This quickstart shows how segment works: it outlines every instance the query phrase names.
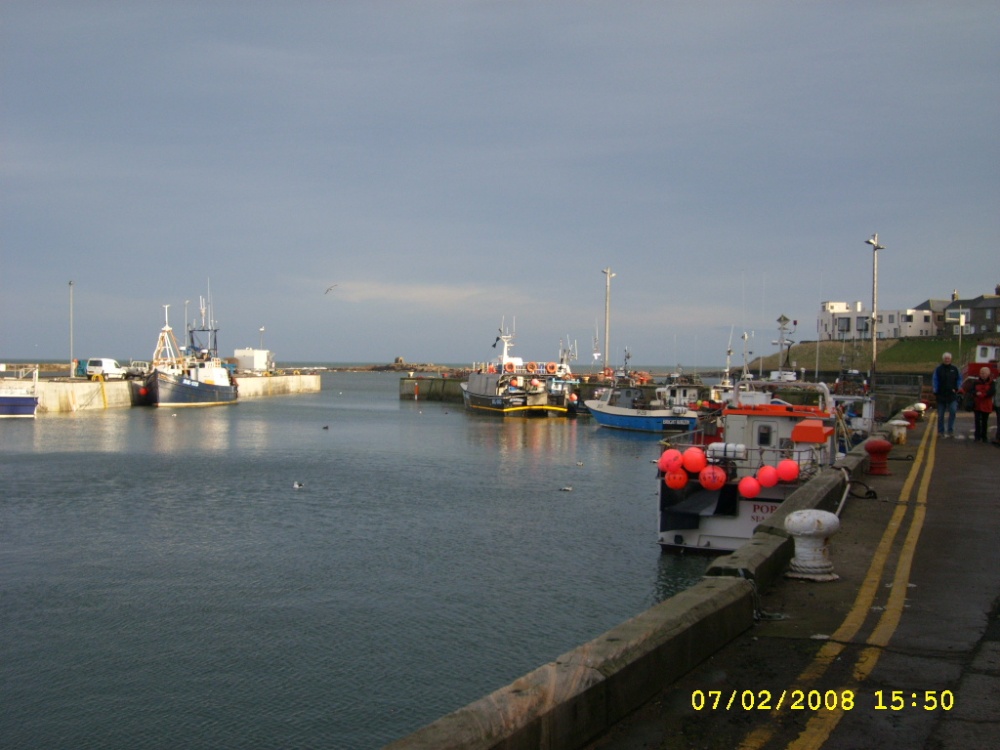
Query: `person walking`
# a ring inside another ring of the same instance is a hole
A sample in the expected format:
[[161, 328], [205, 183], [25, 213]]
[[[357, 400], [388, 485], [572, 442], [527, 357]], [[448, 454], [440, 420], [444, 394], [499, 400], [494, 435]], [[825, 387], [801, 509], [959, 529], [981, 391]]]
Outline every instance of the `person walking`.
[[994, 397], [993, 402], [997, 425], [994, 434], [993, 444], [1000, 447], [1000, 388], [995, 388], [996, 384], [994, 380]]
[[963, 393], [961, 386], [961, 374], [957, 367], [952, 364], [952, 355], [949, 351], [942, 354], [942, 363], [935, 368], [932, 379], [933, 391], [936, 397], [938, 413], [938, 437], [951, 439], [954, 435], [954, 425], [957, 413], [959, 396]]
[[989, 417], [994, 407], [994, 398], [996, 391], [995, 384], [989, 368], [984, 366], [980, 369], [979, 376], [972, 384], [973, 407], [975, 423], [974, 440], [984, 443], [988, 442], [988, 427]]

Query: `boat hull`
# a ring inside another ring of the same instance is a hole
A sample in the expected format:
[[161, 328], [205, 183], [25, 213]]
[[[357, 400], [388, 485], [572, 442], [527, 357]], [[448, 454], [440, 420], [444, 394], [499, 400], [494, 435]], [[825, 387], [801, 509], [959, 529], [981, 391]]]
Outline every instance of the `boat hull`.
[[769, 497], [759, 496], [751, 499], [740, 496], [736, 483], [729, 483], [720, 490], [706, 490], [693, 481], [690, 491], [678, 491], [668, 488], [661, 482], [658, 543], [663, 551], [674, 552], [695, 551], [709, 553], [727, 553], [736, 550], [751, 538], [757, 525], [765, 521], [779, 508], [781, 502], [795, 487], [776, 487]]
[[672, 410], [639, 410], [610, 407], [597, 400], [591, 400], [584, 403], [593, 419], [601, 426], [615, 429], [655, 433], [676, 433], [692, 431], [698, 427], [697, 416], [676, 415]]
[[464, 405], [467, 411], [502, 416], [564, 417], [576, 412], [570, 408], [572, 392], [569, 381], [560, 380], [551, 382], [507, 373], [472, 373], [467, 382], [461, 385]]
[[238, 397], [238, 389], [236, 385], [224, 385], [201, 382], [183, 375], [172, 374], [156, 370], [144, 380], [130, 382], [130, 393], [133, 405], [142, 406], [197, 407], [236, 404]]
[[0, 394], [0, 418], [34, 418], [36, 413], [38, 400], [37, 396], [19, 395], [10, 395]]
[[545, 401], [538, 403], [534, 402], [526, 395], [507, 396], [471, 393], [468, 389], [463, 389], [463, 399], [465, 407], [468, 411], [501, 416], [563, 417], [570, 413], [568, 406], [554, 405]]

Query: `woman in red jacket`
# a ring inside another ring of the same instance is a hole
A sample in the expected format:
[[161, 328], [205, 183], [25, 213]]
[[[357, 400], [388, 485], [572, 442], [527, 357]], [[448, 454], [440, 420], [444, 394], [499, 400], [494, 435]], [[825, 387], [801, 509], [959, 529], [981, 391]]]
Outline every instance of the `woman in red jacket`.
[[972, 385], [973, 405], [975, 424], [975, 441], [988, 442], [988, 428], [989, 416], [993, 409], [993, 399], [996, 391], [995, 384], [988, 367], [982, 367], [979, 376]]

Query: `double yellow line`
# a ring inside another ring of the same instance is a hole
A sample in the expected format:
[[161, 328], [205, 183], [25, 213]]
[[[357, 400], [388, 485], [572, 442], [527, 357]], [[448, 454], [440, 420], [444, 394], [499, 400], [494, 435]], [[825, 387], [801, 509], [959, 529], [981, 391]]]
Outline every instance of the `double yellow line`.
[[[864, 681], [875, 667], [881, 654], [898, 626], [904, 606], [914, 554], [925, 518], [927, 497], [936, 449], [936, 430], [927, 428], [914, 462], [902, 488], [899, 501], [875, 552], [871, 564], [852, 608], [842, 623], [798, 678], [798, 686], [807, 686], [816, 682], [854, 639], [864, 623], [875, 599], [897, 535], [903, 524], [917, 478], [926, 462], [909, 528], [898, 557], [890, 595], [883, 612], [854, 665], [853, 676], [858, 683]], [[787, 746], [789, 750], [809, 750], [819, 748], [828, 740], [843, 715], [843, 710], [839, 705], [832, 710], [817, 712], [809, 721], [799, 737]], [[759, 750], [775, 735], [777, 712], [773, 711], [771, 724], [754, 730], [739, 745], [740, 750]]]

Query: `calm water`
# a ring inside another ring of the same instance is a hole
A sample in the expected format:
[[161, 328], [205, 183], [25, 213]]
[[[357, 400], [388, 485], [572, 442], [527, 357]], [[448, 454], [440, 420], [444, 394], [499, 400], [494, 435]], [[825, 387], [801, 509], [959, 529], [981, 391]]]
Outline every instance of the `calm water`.
[[241, 402], [235, 407], [188, 410], [124, 409], [0, 422], [0, 746], [7, 748], [376, 748], [456, 709], [575, 647], [697, 580], [706, 565], [703, 559], [661, 556], [655, 541], [655, 438], [602, 431], [588, 420], [502, 420], [466, 415], [458, 404], [400, 402], [395, 374], [325, 374], [322, 393]]

